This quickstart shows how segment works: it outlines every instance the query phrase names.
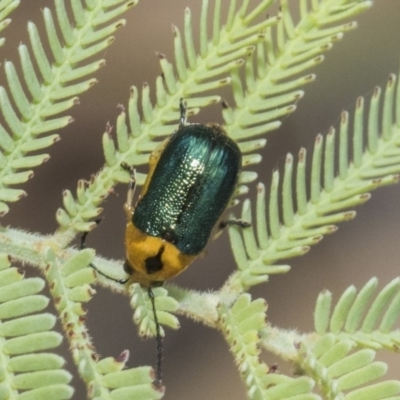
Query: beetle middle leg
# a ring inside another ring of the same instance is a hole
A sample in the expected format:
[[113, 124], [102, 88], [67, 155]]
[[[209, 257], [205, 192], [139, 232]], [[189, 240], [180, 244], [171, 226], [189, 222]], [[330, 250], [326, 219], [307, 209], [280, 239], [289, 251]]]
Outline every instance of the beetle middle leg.
[[220, 222], [218, 226], [218, 229], [222, 230], [226, 228], [227, 226], [234, 225], [238, 226], [242, 228], [247, 228], [251, 226], [252, 225], [248, 222], [240, 219], [230, 219], [232, 220], [222, 221]]
[[247, 228], [251, 226], [252, 225], [248, 222], [240, 219], [229, 219], [231, 220], [222, 221], [218, 224], [217, 229], [217, 230], [213, 236], [212, 239], [213, 240], [217, 239], [222, 233], [225, 228], [231, 225], [234, 225], [238, 226], [242, 228]]

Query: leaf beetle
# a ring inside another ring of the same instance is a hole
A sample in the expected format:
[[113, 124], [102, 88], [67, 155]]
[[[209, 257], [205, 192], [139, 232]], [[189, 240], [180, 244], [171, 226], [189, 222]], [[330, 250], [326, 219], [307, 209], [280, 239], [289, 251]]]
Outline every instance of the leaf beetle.
[[124, 208], [128, 217], [125, 236], [126, 260], [123, 268], [130, 275], [129, 282], [137, 282], [146, 287], [162, 285], [165, 280], [172, 278], [185, 270], [204, 249], [216, 224], [232, 198], [239, 176], [242, 158], [239, 147], [225, 132], [220, 125], [213, 123], [205, 125], [193, 123], [186, 124], [186, 110], [182, 99], [180, 105], [181, 116], [179, 128], [153, 151], [149, 160], [149, 172], [136, 205], [132, 205], [133, 194], [135, 185], [134, 170], [131, 170], [131, 180], [127, 198]]

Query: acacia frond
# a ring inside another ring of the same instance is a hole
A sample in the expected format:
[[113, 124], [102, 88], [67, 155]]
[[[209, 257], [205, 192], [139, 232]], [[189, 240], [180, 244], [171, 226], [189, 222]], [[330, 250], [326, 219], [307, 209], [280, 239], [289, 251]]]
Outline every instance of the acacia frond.
[[[128, 173], [120, 167], [122, 162], [135, 167], [147, 163], [151, 152], [155, 149], [162, 139], [171, 134], [176, 128], [180, 116], [179, 105], [180, 99], [184, 97], [188, 107], [188, 116], [197, 113], [199, 108], [220, 101], [220, 96], [202, 93], [230, 84], [229, 71], [242, 62], [241, 58], [246, 54], [248, 46], [253, 45], [263, 39], [259, 34], [260, 30], [276, 23], [278, 18], [272, 18], [261, 23], [254, 22], [258, 15], [271, 5], [274, 0], [262, 0], [256, 10], [248, 14], [244, 8], [237, 10], [233, 2], [226, 26], [221, 27], [221, 0], [216, 1], [213, 23], [213, 31], [212, 40], [208, 40], [207, 28], [208, 16], [208, 0], [203, 0], [200, 28], [200, 53], [196, 52], [193, 36], [192, 17], [189, 9], [185, 10], [184, 32], [185, 46], [183, 45], [180, 31], [177, 27], [173, 27], [177, 77], [172, 66], [163, 55], [159, 54], [161, 67], [163, 74], [156, 79], [156, 105], [150, 103], [150, 85], [144, 84], [140, 97], [136, 87], [132, 87], [128, 108], [128, 116], [122, 106], [116, 125], [116, 145], [111, 137], [111, 127], [107, 127], [103, 139], [103, 143], [106, 165], [88, 185], [83, 180], [78, 183], [77, 200], [73, 202], [71, 193], [66, 194], [69, 204], [64, 204], [65, 209], [58, 209], [57, 220], [63, 230], [71, 228], [77, 231], [88, 231], [94, 227], [94, 223], [89, 221], [94, 218], [102, 211], [98, 206], [109, 193], [112, 187], [118, 183], [127, 183], [129, 179]], [[145, 178], [145, 174], [137, 174], [137, 185], [143, 185]], [[141, 105], [143, 118], [139, 117], [139, 102]], [[236, 20], [241, 22], [235, 22], [235, 31], [231, 31], [231, 25]], [[254, 181], [256, 176], [253, 172], [251, 175]]]
[[[86, 61], [90, 58], [105, 50], [114, 40], [113, 34], [117, 29], [125, 24], [124, 20], [114, 21], [118, 16], [135, 4], [136, 0], [91, 1], [87, 0], [82, 4], [81, 0], [72, 0], [73, 21], [69, 19], [63, 0], [55, 0], [56, 17], [49, 8], [43, 8], [43, 13], [47, 37], [51, 51], [51, 58], [47, 57], [36, 24], [28, 22], [28, 30], [30, 41], [30, 51], [24, 43], [18, 47], [22, 71], [21, 79], [13, 62], [6, 61], [4, 65], [9, 91], [0, 86], [0, 106], [7, 128], [0, 124], [0, 215], [8, 212], [8, 202], [14, 202], [26, 195], [24, 191], [12, 187], [25, 182], [33, 176], [32, 168], [37, 167], [49, 159], [49, 155], [41, 153], [43, 149], [47, 148], [60, 139], [58, 135], [49, 133], [64, 127], [74, 120], [69, 116], [59, 116], [78, 103], [78, 95], [86, 91], [97, 81], [88, 77], [104, 65], [104, 60]], [[39, 76], [35, 71], [34, 64], [38, 66]], [[27, 87], [28, 95], [23, 87]], [[60, 39], [58, 31], [62, 34]]]
[[[20, 0], [1, 0], [0, 3], [0, 32], [4, 30], [11, 23], [11, 19], [7, 18], [20, 4]], [[4, 45], [5, 41], [5, 38], [0, 38], [0, 47]]]
[[[280, 123], [277, 119], [296, 109], [293, 105], [280, 108], [278, 114], [270, 110], [299, 99], [304, 93], [294, 89], [314, 79], [311, 75], [300, 79], [292, 76], [321, 62], [323, 57], [318, 54], [331, 48], [333, 42], [341, 38], [344, 32], [354, 28], [356, 23], [336, 24], [370, 7], [371, 2], [367, 0], [352, 1], [339, 9], [333, 7], [331, 0], [324, 1], [311, 12], [302, 7], [303, 18], [299, 22], [297, 29], [293, 28], [287, 1], [282, 1], [282, 15], [257, 22], [257, 18], [271, 6], [274, 0], [263, 0], [252, 10], [248, 11], [248, 1], [244, 1], [239, 8], [234, 0], [230, 4], [226, 25], [221, 24], [221, 0], [216, 0], [212, 21], [213, 30], [210, 40], [207, 33], [209, 0], [203, 0], [200, 21], [200, 49], [197, 53], [194, 43], [191, 11], [186, 8], [183, 36], [177, 27], [173, 27], [176, 74], [173, 66], [164, 55], [159, 54], [162, 75], [156, 79], [156, 105], [151, 104], [149, 84], [143, 85], [141, 97], [136, 87], [132, 87], [128, 110], [128, 125], [124, 109], [118, 118], [116, 131], [117, 143], [111, 138], [111, 130], [109, 126], [103, 137], [103, 143], [106, 165], [88, 185], [83, 181], [78, 182], [77, 200], [57, 212], [57, 220], [62, 230], [89, 231], [96, 225], [90, 221], [103, 211], [98, 206], [116, 183], [127, 183], [130, 177], [121, 167], [122, 162], [134, 166], [147, 163], [150, 154], [164, 138], [172, 133], [176, 128], [179, 117], [179, 102], [182, 97], [187, 101], [189, 115], [197, 113], [200, 108], [219, 101], [221, 96], [204, 94], [228, 84], [232, 85], [239, 108], [234, 112], [227, 108], [224, 113], [228, 134], [240, 142], [244, 166], [259, 163], [262, 156], [253, 153], [265, 146], [265, 139], [247, 140], [253, 136], [278, 128]], [[236, 195], [247, 192], [246, 184], [255, 180], [258, 175], [252, 171], [242, 171]], [[252, 82], [260, 91], [244, 93], [239, 78], [239, 67], [244, 64], [246, 58], [246, 83], [249, 88]], [[280, 44], [279, 51], [273, 54], [271, 48], [271, 31], [276, 25]], [[257, 75], [251, 71], [252, 59], [248, 57], [257, 49]], [[136, 181], [139, 186], [144, 183], [145, 175], [141, 174]], [[265, 115], [273, 115], [274, 121], [266, 125]], [[140, 117], [138, 104], [141, 104], [143, 118]], [[72, 194], [68, 192], [67, 197], [73, 200]]]
[[[232, 70], [232, 85], [235, 102], [235, 108], [225, 107], [223, 113], [226, 130], [232, 138], [239, 141], [239, 145], [244, 153], [243, 166], [258, 163], [262, 156], [255, 153], [264, 146], [265, 141], [248, 139], [277, 129], [281, 124], [280, 120], [297, 109], [295, 103], [305, 94], [301, 87], [315, 80], [315, 74], [300, 75], [314, 68], [324, 60], [323, 53], [331, 49], [334, 43], [341, 39], [344, 33], [355, 28], [356, 22], [344, 22], [372, 6], [372, 0], [325, 0], [309, 3], [305, 0], [290, 3], [288, 0], [281, 0], [281, 11], [278, 24], [264, 28], [263, 39], [253, 48], [249, 50], [246, 58], [244, 80], [241, 77], [241, 71], [237, 68]], [[250, 179], [255, 181], [254, 172], [246, 171], [242, 179], [246, 182]], [[300, 9], [300, 18], [296, 24], [293, 16], [295, 7]], [[232, 34], [235, 34], [235, 25], [232, 25]]]
[[[133, 320], [139, 327], [139, 334], [142, 336], [155, 336], [156, 332], [156, 327], [152, 305], [146, 289], [139, 284], [132, 284], [129, 288], [131, 299], [130, 305], [134, 310]], [[155, 299], [157, 314], [159, 325], [165, 325], [173, 329], [178, 329], [180, 326], [178, 319], [171, 313], [177, 311], [179, 305], [177, 301], [168, 295], [168, 291], [160, 286], [152, 289]], [[160, 332], [163, 337], [164, 335], [164, 329], [160, 326]]]
[[[380, 87], [375, 88], [371, 100], [368, 116], [366, 147], [364, 149], [364, 98], [358, 97], [354, 118], [353, 136], [349, 139], [349, 117], [347, 112], [342, 112], [338, 146], [335, 150], [335, 129], [331, 127], [325, 140], [321, 134], [316, 137], [312, 161], [310, 178], [306, 179], [306, 149], [300, 149], [295, 181], [296, 195], [292, 194], [293, 174], [293, 158], [290, 153], [286, 159], [283, 181], [280, 189], [280, 174], [278, 170], [273, 173], [267, 209], [264, 199], [264, 185], [258, 185], [256, 227], [246, 228], [242, 232], [234, 226], [229, 229], [233, 252], [240, 271], [233, 279], [240, 279], [242, 285], [246, 287], [266, 281], [270, 273], [286, 272], [289, 267], [273, 265], [276, 261], [305, 254], [309, 250], [311, 245], [318, 243], [325, 235], [333, 232], [338, 228], [333, 224], [355, 218], [355, 211], [347, 210], [366, 201], [371, 197], [368, 192], [382, 186], [393, 184], [399, 182], [400, 162], [400, 85], [395, 86], [396, 78], [393, 74], [389, 77], [383, 102], [380, 100], [381, 91]], [[250, 200], [244, 202], [241, 219], [252, 223]], [[310, 180], [310, 195], [307, 197], [306, 180]], [[350, 144], [352, 144], [353, 157], [350, 161]], [[377, 117], [382, 103], [382, 118]], [[279, 202], [280, 190], [282, 203]]]
[[317, 300], [314, 318], [315, 327], [317, 334], [324, 335], [331, 333], [342, 340], [351, 340], [360, 347], [365, 347], [377, 350], [384, 348], [397, 352], [400, 345], [400, 331], [393, 328], [400, 315], [400, 278], [393, 279], [376, 297], [374, 301], [371, 300], [378, 283], [377, 278], [372, 278], [358, 293], [355, 287], [351, 286], [346, 290], [338, 301], [333, 311], [331, 311], [332, 295], [329, 291], [322, 292]]
[[90, 301], [95, 292], [91, 285], [96, 279], [95, 270], [89, 266], [94, 257], [94, 251], [90, 249], [85, 249], [74, 255], [61, 265], [51, 250], [47, 251], [46, 258], [48, 263], [45, 272], [47, 280], [51, 282], [50, 289], [58, 312], [72, 350], [72, 355], [82, 379], [87, 385], [89, 398], [120, 399], [128, 398], [147, 399], [158, 399], [162, 397], [163, 390], [157, 390], [151, 385], [154, 381], [154, 374], [151, 367], [140, 367], [122, 371], [128, 358], [128, 354], [121, 355], [118, 360], [107, 358], [99, 361], [85, 324], [86, 311], [81, 304]]
[[82, 307], [82, 303], [86, 303], [91, 299], [95, 292], [90, 285], [97, 278], [94, 269], [89, 266], [94, 257], [94, 251], [90, 249], [82, 250], [70, 258], [62, 265], [55, 255], [53, 251], [49, 248], [45, 254], [47, 265], [45, 269], [45, 276], [50, 285], [51, 294], [55, 301], [55, 306], [58, 313], [69, 341], [73, 359], [78, 368], [78, 372], [87, 386], [92, 385], [101, 388], [103, 393], [109, 393], [102, 386], [102, 379], [96, 368], [96, 354], [86, 327], [85, 322], [86, 310]]
[[268, 366], [259, 360], [260, 351], [258, 347], [259, 339], [258, 333], [266, 324], [265, 319], [265, 315], [267, 307], [265, 300], [259, 299], [252, 302], [250, 294], [243, 294], [237, 300], [230, 309], [222, 302], [218, 308], [221, 330], [230, 346], [230, 349], [238, 365], [239, 371], [243, 374], [242, 379], [246, 384], [249, 398], [254, 399], [260, 399], [265, 398], [265, 393], [267, 386], [264, 380], [267, 376], [269, 370]]
[[374, 361], [375, 351], [384, 348], [397, 352], [400, 344], [400, 330], [392, 330], [400, 314], [400, 278], [394, 279], [371, 301], [378, 283], [377, 278], [373, 278], [357, 293], [355, 286], [350, 286], [343, 294], [332, 311], [332, 294], [326, 290], [320, 294], [317, 301], [314, 317], [317, 339], [314, 333], [305, 338], [297, 359], [295, 363], [306, 374], [314, 378], [322, 393], [328, 398], [342, 398], [354, 400], [363, 400], [367, 398], [380, 399], [400, 399], [400, 381], [381, 381], [377, 384], [372, 382], [383, 377], [387, 370], [387, 364]]
[[263, 40], [262, 30], [277, 23], [278, 17], [273, 17], [260, 23], [256, 22], [257, 17], [270, 7], [274, 0], [261, 0], [256, 8], [249, 13], [246, 9], [246, 0], [240, 9], [236, 9], [236, 1], [231, 1], [226, 24], [222, 26], [221, 5], [221, 0], [216, 0], [211, 24], [213, 28], [210, 38], [208, 33], [209, 17], [209, 0], [203, 0], [200, 18], [200, 30], [199, 35], [200, 47], [198, 53], [195, 48], [193, 34], [192, 15], [189, 7], [185, 11], [183, 37], [177, 27], [173, 26], [175, 65], [175, 71], [172, 63], [168, 62], [164, 55], [159, 54], [161, 67], [163, 75], [156, 80], [156, 104], [153, 108], [149, 100], [148, 86], [144, 87], [142, 96], [143, 122], [140, 133], [133, 130], [133, 134], [147, 134], [150, 139], [164, 137], [170, 134], [176, 126], [176, 122], [179, 118], [179, 99], [184, 97], [189, 108], [189, 114], [197, 113], [199, 108], [221, 101], [219, 95], [207, 95], [203, 93], [215, 90], [232, 83], [229, 75], [232, 70], [243, 64], [243, 60], [250, 48]]
[[8, 255], [0, 254], [0, 335], [2, 339], [0, 349], [0, 356], [2, 371], [1, 398], [35, 398], [68, 399], [72, 397], [73, 390], [69, 383], [72, 377], [70, 373], [63, 369], [65, 360], [61, 357], [48, 351], [59, 346], [63, 337], [57, 332], [52, 331], [56, 322], [55, 316], [41, 312], [47, 307], [49, 300], [46, 296], [39, 294], [45, 285], [44, 279], [38, 278], [25, 278], [18, 268], [11, 266]]
[[220, 328], [230, 346], [230, 349], [234, 357], [247, 388], [248, 399], [255, 400], [274, 399], [279, 400], [295, 398], [300, 398], [306, 400], [314, 400], [320, 398], [311, 393], [313, 385], [312, 380], [307, 378], [301, 378], [293, 379], [283, 375], [276, 374], [271, 372], [268, 366], [259, 360], [260, 348], [260, 338], [258, 332], [266, 326], [265, 315], [267, 306], [265, 300], [259, 299], [252, 301], [250, 294], [242, 294], [230, 308], [221, 302], [217, 309], [220, 316], [219, 322]]
[[314, 347], [310, 348], [302, 343], [297, 361], [298, 373], [304, 373], [315, 379], [316, 386], [326, 399], [333, 399], [342, 398], [347, 400], [386, 399], [400, 400], [400, 381], [390, 380], [375, 382], [383, 377], [387, 370], [387, 366], [384, 362], [374, 361], [376, 352], [369, 349], [354, 350], [354, 344], [351, 340], [339, 339], [333, 334], [326, 334], [316, 342]]

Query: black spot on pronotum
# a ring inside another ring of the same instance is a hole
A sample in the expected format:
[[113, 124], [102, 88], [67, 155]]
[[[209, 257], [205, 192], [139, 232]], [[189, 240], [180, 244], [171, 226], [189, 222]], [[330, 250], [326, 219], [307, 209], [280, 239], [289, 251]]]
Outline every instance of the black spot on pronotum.
[[162, 255], [166, 247], [162, 246], [156, 255], [152, 257], [148, 257], [145, 261], [145, 265], [147, 273], [151, 274], [155, 273], [159, 271], [163, 268], [163, 264], [161, 258]]

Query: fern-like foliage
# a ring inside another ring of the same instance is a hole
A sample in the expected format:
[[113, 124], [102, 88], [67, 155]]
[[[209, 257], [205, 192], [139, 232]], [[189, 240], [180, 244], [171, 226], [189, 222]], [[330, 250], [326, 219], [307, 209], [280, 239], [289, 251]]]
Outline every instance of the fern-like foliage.
[[[256, 211], [256, 227], [241, 231], [234, 227], [230, 229], [232, 249], [240, 271], [231, 278], [247, 288], [267, 280], [269, 274], [287, 272], [288, 266], [275, 264], [278, 260], [286, 259], [304, 254], [325, 235], [336, 231], [336, 223], [354, 218], [356, 213], [349, 209], [370, 199], [370, 191], [382, 186], [393, 184], [399, 182], [400, 162], [400, 149], [398, 145], [400, 136], [400, 85], [395, 86], [396, 78], [392, 73], [389, 78], [383, 100], [381, 100], [381, 90], [378, 86], [373, 92], [368, 113], [364, 109], [364, 98], [358, 98], [351, 132], [348, 112], [342, 112], [338, 145], [335, 144], [336, 131], [332, 126], [325, 139], [321, 134], [316, 137], [311, 165], [311, 175], [307, 178], [306, 169], [306, 152], [305, 148], [300, 149], [295, 178], [293, 174], [294, 167], [293, 155], [287, 154], [282, 182], [280, 186], [280, 173], [277, 169], [272, 176], [268, 207], [265, 203], [265, 189], [263, 184], [259, 184]], [[252, 222], [251, 201], [246, 200], [243, 205], [241, 219]], [[366, 145], [364, 145], [364, 121], [368, 120]], [[310, 193], [308, 197], [306, 186], [310, 181]], [[382, 108], [382, 119], [377, 118]], [[349, 149], [352, 144], [352, 159]], [[292, 186], [297, 189], [293, 195]], [[282, 200], [280, 204], [279, 194]]]
[[[160, 399], [165, 388], [153, 386], [155, 372], [148, 366], [126, 369], [127, 350], [118, 357], [99, 358], [85, 323], [86, 305], [95, 293], [93, 283], [99, 282], [129, 296], [134, 313], [133, 318], [143, 336], [155, 335], [156, 325], [149, 294], [139, 284], [119, 285], [103, 276], [123, 278], [121, 263], [102, 259], [89, 249], [79, 251], [66, 247], [78, 233], [91, 230], [102, 209], [102, 202], [118, 182], [127, 183], [130, 178], [122, 163], [135, 166], [147, 163], [151, 153], [162, 140], [177, 128], [180, 97], [187, 101], [190, 115], [221, 99], [218, 91], [223, 85], [232, 87], [234, 100], [231, 106], [223, 101], [223, 116], [227, 133], [238, 142], [242, 152], [244, 168], [260, 162], [259, 150], [267, 143], [260, 135], [279, 128], [282, 118], [297, 109], [295, 103], [304, 96], [303, 86], [316, 78], [309, 70], [323, 61], [323, 54], [347, 31], [357, 26], [348, 19], [371, 7], [369, 0], [281, 0], [278, 15], [265, 19], [261, 18], [276, 1], [260, 0], [251, 8], [250, 0], [230, 0], [226, 20], [222, 18], [223, 0], [215, 0], [211, 19], [210, 0], [203, 0], [199, 18], [200, 30], [198, 41], [194, 37], [194, 15], [186, 8], [182, 32], [173, 26], [174, 62], [159, 54], [162, 73], [156, 80], [153, 105], [149, 85], [144, 85], [141, 93], [133, 86], [127, 107], [120, 106], [114, 139], [111, 124], [107, 125], [103, 138], [105, 165], [90, 181], [79, 180], [75, 197], [70, 191], [63, 192], [63, 207], [57, 211], [58, 231], [50, 236], [36, 235], [9, 228], [0, 230], [0, 250], [40, 268], [47, 282], [79, 375], [86, 385], [88, 399]], [[343, 111], [338, 132], [332, 127], [325, 137], [317, 135], [309, 175], [305, 148], [300, 151], [295, 173], [293, 155], [287, 155], [283, 174], [273, 172], [267, 205], [264, 185], [259, 184], [254, 219], [250, 201], [245, 199], [241, 217], [253, 225], [241, 231], [234, 227], [229, 229], [232, 246], [238, 269], [219, 291], [200, 293], [170, 285], [154, 289], [155, 306], [162, 336], [165, 327], [180, 328], [176, 314], [186, 315], [221, 331], [237, 364], [250, 399], [293, 400], [399, 398], [400, 386], [398, 381], [375, 382], [387, 372], [383, 363], [374, 361], [375, 352], [383, 348], [397, 350], [400, 339], [393, 327], [399, 316], [399, 280], [392, 281], [370, 304], [377, 280], [371, 280], [358, 294], [354, 288], [347, 290], [331, 314], [331, 295], [325, 291], [318, 300], [315, 315], [316, 332], [306, 335], [273, 327], [266, 319], [267, 308], [264, 300], [251, 298], [246, 290], [267, 280], [270, 274], [288, 272], [289, 266], [277, 262], [305, 253], [325, 235], [335, 231], [337, 223], [355, 217], [354, 207], [368, 200], [370, 190], [397, 182], [400, 169], [400, 86], [391, 74], [383, 97], [379, 88], [374, 91], [368, 113], [364, 111], [364, 98], [358, 98], [353, 119]], [[4, 64], [9, 89], [0, 86], [0, 107], [6, 123], [0, 129], [0, 213], [8, 212], [8, 204], [26, 193], [13, 187], [32, 177], [32, 169], [48, 159], [42, 151], [60, 138], [55, 132], [73, 120], [64, 114], [77, 102], [77, 96], [95, 83], [91, 75], [104, 64], [103, 60], [88, 61], [112, 43], [112, 34], [125, 23], [114, 19], [135, 4], [136, 0], [70, 0], [70, 14], [65, 0], [54, 0], [55, 13], [46, 8], [43, 12], [50, 57], [46, 56], [36, 25], [29, 23], [30, 47], [19, 45], [22, 75], [11, 61]], [[39, 292], [44, 285], [41, 279], [22, 279], [17, 269], [9, 268], [8, 257], [0, 259], [0, 359], [1, 371], [0, 398], [71, 398], [70, 374], [62, 369], [63, 359], [42, 351], [55, 347], [61, 336], [53, 331], [54, 318], [42, 313], [47, 301]], [[259, 358], [264, 348], [291, 362], [303, 376], [290, 379]], [[257, 179], [256, 173], [249, 169], [242, 171], [236, 196], [247, 192], [247, 184]], [[4, 25], [4, 17], [19, 1], [0, 1], [0, 30]], [[146, 176], [138, 173], [137, 184], [143, 184]]]
[[[68, 243], [68, 239], [73, 233], [69, 230], [86, 231], [96, 226], [89, 221], [101, 212], [99, 204], [117, 183], [128, 183], [129, 174], [120, 167], [123, 162], [133, 166], [147, 163], [150, 152], [156, 148], [160, 141], [175, 130], [179, 116], [179, 99], [184, 98], [187, 102], [190, 115], [198, 112], [199, 108], [220, 101], [220, 96], [202, 94], [211, 91], [216, 91], [222, 86], [231, 85], [238, 105], [237, 109], [225, 108], [224, 115], [227, 131], [238, 143], [243, 155], [243, 165], [247, 166], [259, 163], [262, 157], [255, 152], [266, 145], [265, 139], [250, 140], [253, 137], [280, 127], [280, 118], [295, 110], [295, 105], [279, 107], [296, 101], [303, 96], [303, 92], [294, 90], [314, 80], [313, 74], [299, 79], [297, 73], [323, 62], [322, 52], [330, 49], [334, 42], [342, 38], [344, 32], [356, 27], [355, 23], [342, 23], [347, 19], [370, 7], [371, 1], [343, 1], [343, 7], [337, 7], [337, 1], [322, 2], [320, 6], [314, 5], [312, 11], [308, 10], [305, 0], [301, 2], [302, 18], [295, 28], [287, 1], [282, 1], [282, 14], [260, 22], [256, 19], [271, 6], [274, 0], [262, 0], [252, 11], [248, 10], [249, 2], [245, 0], [239, 8], [236, 1], [230, 2], [226, 24], [222, 25], [221, 0], [216, 0], [211, 24], [213, 28], [210, 39], [207, 32], [209, 9], [209, 0], [202, 2], [199, 39], [201, 48], [197, 54], [194, 45], [192, 15], [188, 8], [185, 12], [183, 36], [177, 27], [173, 26], [176, 71], [164, 55], [159, 54], [162, 73], [156, 80], [156, 105], [150, 102], [150, 87], [145, 83], [140, 97], [137, 88], [132, 87], [128, 107], [128, 114], [123, 108], [116, 124], [116, 144], [111, 138], [111, 130], [109, 126], [103, 137], [103, 143], [106, 165], [98, 174], [96, 179], [87, 184], [83, 180], [79, 182], [75, 201], [69, 191], [64, 194], [64, 209], [58, 209], [57, 219]], [[249, 91], [245, 97], [252, 105], [247, 112], [253, 114], [245, 117], [239, 97], [245, 94], [239, 78], [239, 68], [246, 63], [247, 87], [263, 88], [253, 96]], [[272, 46], [271, 37], [272, 29], [276, 29], [280, 50], [274, 56], [276, 66], [271, 76], [267, 71], [272, 57], [271, 50], [266, 57], [264, 49]], [[242, 171], [236, 195], [248, 192], [246, 184], [255, 180], [258, 175], [253, 171]], [[253, 61], [251, 57], [257, 47], [258, 73], [252, 73], [251, 66]], [[137, 185], [144, 184], [145, 175], [138, 174]], [[143, 119], [140, 118], [138, 104], [141, 104]], [[243, 121], [237, 126], [237, 120]]]
[[[213, 42], [208, 43], [207, 30], [208, 1], [203, 2], [200, 25], [200, 54], [196, 54], [193, 37], [192, 16], [190, 10], [186, 8], [184, 25], [185, 51], [182, 41], [181, 34], [177, 27], [173, 27], [177, 76], [175, 76], [172, 64], [168, 62], [164, 55], [160, 54], [160, 63], [163, 74], [156, 81], [156, 105], [153, 106], [150, 100], [150, 87], [145, 84], [140, 98], [137, 88], [132, 87], [128, 107], [129, 127], [126, 122], [126, 113], [123, 108], [117, 122], [117, 147], [111, 137], [111, 130], [108, 128], [103, 137], [103, 146], [107, 165], [87, 187], [84, 181], [78, 182], [77, 201], [73, 201], [72, 195], [68, 192], [65, 196], [63, 209], [58, 210], [57, 219], [62, 229], [73, 227], [76, 231], [85, 231], [93, 228], [93, 223], [87, 222], [102, 211], [96, 207], [108, 194], [111, 187], [120, 182], [127, 183], [130, 176], [120, 167], [123, 162], [133, 166], [147, 163], [151, 151], [155, 149], [161, 139], [175, 131], [179, 117], [179, 98], [186, 99], [189, 109], [188, 115], [198, 112], [199, 108], [220, 101], [220, 95], [202, 95], [203, 92], [214, 90], [230, 83], [229, 71], [237, 65], [242, 63], [241, 59], [246, 53], [247, 47], [260, 41], [259, 30], [277, 22], [276, 17], [259, 24], [250, 23], [272, 3], [264, 0], [243, 24], [240, 35], [232, 42], [218, 36], [228, 28], [220, 30], [221, 18], [221, 2], [217, 0], [213, 19], [214, 33]], [[245, 19], [246, 15], [235, 9], [235, 2], [232, 2], [230, 22], [235, 18]], [[139, 173], [136, 180], [139, 185], [144, 183], [145, 175]], [[139, 117], [138, 102], [142, 105], [143, 119]], [[225, 44], [220, 52], [221, 42]], [[253, 172], [252, 179], [256, 178]]]
[[400, 330], [393, 330], [400, 313], [400, 281], [398, 277], [388, 284], [376, 297], [371, 304], [371, 300], [378, 283], [377, 279], [373, 277], [358, 293], [354, 286], [349, 287], [343, 294], [331, 313], [332, 295], [327, 291], [321, 293], [317, 301], [315, 312], [315, 328], [317, 335], [306, 338], [300, 349], [296, 362], [299, 369], [304, 373], [315, 378], [316, 383], [326, 398], [342, 398], [354, 400], [363, 400], [368, 398], [379, 399], [400, 399], [400, 382], [392, 380], [380, 382], [374, 382], [384, 376], [387, 370], [387, 364], [375, 360], [375, 351], [384, 347], [396, 352], [400, 343]]
[[300, 398], [306, 400], [313, 400], [319, 398], [310, 392], [313, 386], [312, 380], [305, 378], [293, 379], [282, 375], [274, 374], [272, 370], [265, 364], [259, 360], [260, 348], [260, 342], [259, 331], [266, 327], [265, 315], [266, 309], [266, 304], [264, 300], [260, 299], [252, 301], [250, 294], [242, 294], [232, 306], [228, 308], [224, 305], [221, 305], [217, 308], [220, 315], [220, 327], [229, 345], [234, 356], [243, 380], [246, 384], [248, 398], [253, 400], [274, 399], [293, 399]]
[[[72, 0], [73, 20], [69, 20], [64, 0], [55, 0], [55, 14], [47, 7], [43, 9], [43, 13], [48, 43], [51, 50], [51, 59], [46, 54], [37, 26], [31, 22], [27, 23], [31, 49], [21, 43], [18, 48], [22, 70], [22, 80], [13, 62], [6, 61], [4, 65], [9, 91], [0, 86], [0, 107], [7, 126], [0, 125], [0, 214], [5, 214], [9, 209], [7, 203], [16, 201], [26, 195], [24, 191], [13, 187], [25, 182], [33, 176], [32, 168], [39, 166], [49, 159], [49, 155], [41, 152], [59, 140], [59, 135], [51, 132], [58, 130], [73, 122], [73, 118], [63, 114], [78, 103], [78, 95], [86, 91], [96, 83], [96, 79], [89, 77], [103, 65], [105, 60], [87, 61], [102, 51], [115, 41], [112, 34], [119, 28], [125, 24], [124, 20], [114, 20], [137, 2], [136, 1], [120, 0], [108, 1]], [[13, 2], [2, 11], [7, 12], [18, 2]], [[39, 76], [36, 74], [34, 64], [38, 67]], [[22, 87], [27, 86], [28, 94]], [[15, 105], [11, 103], [10, 94]], [[59, 38], [58, 29], [61, 34]]]
[[[345, 32], [356, 28], [356, 22], [344, 22], [372, 6], [372, 1], [355, 0], [351, 1], [346, 0], [338, 1], [315, 1], [299, 0], [295, 5], [300, 12], [300, 18], [298, 22], [294, 22], [288, 0], [282, 0], [280, 4], [281, 15], [276, 26], [265, 28], [264, 40], [248, 53], [245, 66], [246, 70], [244, 85], [240, 78], [238, 69], [234, 70], [232, 75], [235, 109], [226, 108], [224, 115], [227, 129], [236, 140], [241, 140], [277, 129], [280, 125], [279, 119], [293, 112], [296, 108], [294, 103], [304, 95], [303, 91], [298, 89], [315, 80], [314, 74], [300, 75], [321, 63], [324, 59], [323, 53], [331, 49], [336, 41], [342, 39]], [[233, 24], [231, 28], [236, 36], [237, 27]], [[244, 11], [249, 2], [243, 2]], [[240, 20], [234, 22], [240, 24]]]
[[8, 255], [0, 254], [0, 261], [0, 359], [2, 374], [2, 381], [0, 387], [1, 398], [6, 399], [10, 398], [29, 399], [39, 398], [68, 399], [72, 396], [73, 390], [69, 383], [72, 377], [70, 373], [63, 369], [65, 360], [56, 354], [49, 352], [60, 345], [63, 336], [53, 330], [56, 320], [54, 315], [43, 312], [49, 302], [49, 298], [40, 293], [46, 284], [42, 278], [25, 278], [22, 272], [17, 268], [12, 266]]
[[318, 299], [314, 315], [316, 333], [322, 336], [331, 333], [341, 340], [351, 340], [359, 347], [368, 347], [377, 350], [382, 348], [386, 348], [393, 351], [397, 351], [400, 341], [400, 330], [393, 330], [400, 314], [400, 279], [397, 278], [392, 281], [383, 289], [372, 303], [370, 302], [378, 284], [378, 279], [372, 278], [358, 293], [354, 286], [349, 287], [342, 295], [331, 314], [332, 294], [327, 291], [321, 294]]
[[52, 283], [51, 290], [58, 312], [62, 319], [63, 326], [69, 340], [73, 358], [78, 368], [78, 372], [87, 385], [88, 398], [121, 399], [132, 398], [145, 400], [150, 399], [158, 399], [162, 397], [163, 388], [156, 389], [152, 386], [153, 378], [151, 367], [141, 367], [123, 370], [129, 354], [125, 352], [118, 359], [107, 358], [100, 361], [90, 340], [85, 323], [86, 312], [82, 305], [90, 300], [95, 293], [90, 284], [95, 282], [95, 271], [89, 266], [95, 256], [93, 250], [87, 249], [80, 252], [69, 258], [64, 264], [60, 265], [53, 252], [49, 249], [46, 256], [47, 262], [45, 273], [47, 280]]

